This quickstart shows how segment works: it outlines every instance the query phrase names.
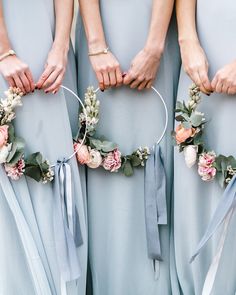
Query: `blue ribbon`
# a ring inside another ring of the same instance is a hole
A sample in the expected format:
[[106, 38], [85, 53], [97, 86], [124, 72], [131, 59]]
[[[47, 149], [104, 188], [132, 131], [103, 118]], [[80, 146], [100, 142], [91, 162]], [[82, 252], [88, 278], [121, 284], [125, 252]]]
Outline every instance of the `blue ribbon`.
[[54, 213], [53, 215], [54, 219], [54, 232], [56, 248], [57, 257], [60, 270], [61, 278], [64, 282], [67, 282], [78, 279], [80, 276], [80, 267], [78, 258], [76, 248], [83, 244], [82, 235], [78, 215], [73, 197], [72, 188], [72, 184], [71, 169], [69, 164], [66, 164], [68, 160], [64, 159], [58, 161], [55, 167], [54, 192], [55, 192]]
[[229, 213], [235, 208], [236, 202], [236, 174], [232, 179], [231, 181], [226, 188], [223, 194], [211, 221], [203, 237], [199, 243], [193, 255], [190, 260], [190, 263], [198, 256], [200, 252], [207, 242], [213, 235], [221, 224], [225, 221]]
[[166, 193], [166, 178], [160, 146], [156, 144], [149, 157], [146, 163], [145, 170], [145, 211], [146, 231], [148, 254], [148, 258], [155, 260], [162, 261], [159, 225], [167, 225], [167, 216]]

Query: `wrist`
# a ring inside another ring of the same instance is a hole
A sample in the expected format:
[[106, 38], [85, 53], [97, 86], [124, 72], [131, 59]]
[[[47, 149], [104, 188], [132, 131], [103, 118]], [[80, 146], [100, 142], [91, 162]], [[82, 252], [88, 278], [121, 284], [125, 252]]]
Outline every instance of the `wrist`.
[[164, 51], [164, 44], [159, 44], [156, 46], [155, 46], [152, 44], [146, 44], [144, 48], [144, 51], [148, 54], [156, 59], [160, 59]]
[[70, 47], [69, 44], [69, 40], [62, 43], [63, 42], [60, 42], [54, 41], [52, 48], [53, 51], [61, 52], [65, 54], [68, 54], [69, 48]]
[[104, 39], [93, 38], [93, 39], [88, 40], [88, 51], [91, 52], [95, 52], [103, 50], [108, 47]]
[[181, 35], [178, 39], [179, 45], [180, 47], [185, 45], [188, 44], [192, 44], [190, 43], [195, 44], [200, 44], [199, 40], [197, 36], [195, 37], [181, 37]]

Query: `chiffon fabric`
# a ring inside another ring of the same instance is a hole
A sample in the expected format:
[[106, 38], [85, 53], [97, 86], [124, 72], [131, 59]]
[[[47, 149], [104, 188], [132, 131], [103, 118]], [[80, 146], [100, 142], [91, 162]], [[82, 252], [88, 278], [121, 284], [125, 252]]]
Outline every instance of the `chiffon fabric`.
[[[145, 221], [144, 190], [144, 169], [136, 169], [134, 175], [128, 178], [119, 173], [110, 174], [102, 169], [93, 170], [89, 169], [87, 175], [88, 218], [89, 236], [89, 257], [94, 295], [158, 295], [171, 295], [170, 252], [170, 209], [173, 174], [173, 150], [170, 132], [173, 127], [173, 111], [175, 103], [175, 93], [177, 85], [179, 66], [179, 57], [175, 27], [173, 21], [168, 34], [165, 52], [162, 60], [157, 78], [154, 85], [163, 96], [167, 105], [170, 118], [167, 133], [161, 144], [167, 178], [167, 197], [168, 225], [160, 225], [160, 236], [163, 262], [160, 262], [159, 278], [155, 279], [153, 263], [148, 257]], [[101, 104], [101, 114], [98, 129], [98, 134], [103, 135], [110, 140], [118, 143], [122, 153], [130, 153], [140, 146], [147, 146], [152, 147], [155, 141], [159, 138], [164, 127], [165, 115], [163, 106], [157, 95], [150, 90], [140, 92], [124, 87], [97, 93]], [[152, 12], [152, 1], [134, 0], [123, 1], [111, 0], [107, 1], [103, 0], [99, 4], [107, 43], [111, 51], [118, 58], [123, 72], [127, 71], [133, 58], [144, 47], [147, 36]], [[79, 15], [77, 26], [76, 37], [76, 51], [78, 62], [78, 82], [80, 98], [82, 97], [88, 86], [92, 85], [97, 89], [97, 81], [88, 58], [88, 51], [84, 29]]]
[[[55, 243], [55, 234], [53, 228], [53, 212], [56, 198], [53, 188], [53, 184], [42, 184], [23, 176], [19, 181], [12, 181], [8, 179], [2, 166], [0, 172], [0, 230], [1, 234], [0, 253], [0, 295], [30, 295], [34, 294], [51, 295], [61, 294], [61, 277]], [[23, 97], [23, 106], [18, 109], [15, 124], [16, 134], [24, 138], [26, 142], [26, 152], [31, 153], [39, 151], [52, 163], [56, 163], [58, 159], [70, 156], [73, 152], [73, 147], [71, 125], [74, 134], [76, 133], [77, 123], [78, 102], [73, 96], [62, 90], [55, 95], [47, 94], [37, 90], [32, 94]], [[43, 72], [47, 56], [53, 42], [55, 17], [53, 0], [25, 0], [21, 1], [15, 0], [3, 0], [3, 12], [12, 47], [20, 58], [27, 63], [32, 71], [35, 82]], [[87, 239], [85, 214], [86, 208], [81, 189], [80, 176], [76, 160], [73, 159], [68, 163], [71, 167], [72, 171], [74, 195], [80, 221], [83, 243], [77, 250], [78, 257], [81, 269], [81, 275], [79, 279], [68, 283], [64, 294], [85, 295], [87, 260]], [[69, 61], [64, 84], [76, 92], [77, 86], [75, 62], [73, 52], [69, 52]], [[4, 79], [0, 76], [0, 84], [1, 96], [8, 86]]]
[[[223, 194], [223, 190], [216, 181], [209, 183], [205, 183], [198, 177], [196, 166], [192, 169], [188, 169], [184, 163], [183, 154], [179, 154], [176, 149], [175, 158], [174, 214], [174, 234], [176, 263], [178, 278], [182, 294], [187, 295], [191, 294], [198, 295], [202, 294], [203, 286], [208, 270], [217, 251], [220, 237], [222, 233], [223, 227], [218, 230], [202, 250], [197, 258], [190, 265], [189, 261], [204, 234], [211, 219], [220, 201]], [[216, 0], [197, 0], [197, 28], [201, 44], [206, 53], [210, 67], [209, 74], [211, 80], [216, 72], [225, 65], [235, 60], [236, 45], [233, 30], [236, 24], [235, 14], [236, 12], [236, 5], [234, 0], [226, 0], [222, 6], [222, 1]], [[235, 156], [235, 152], [236, 138], [232, 129], [234, 125], [236, 103], [235, 96], [229, 96], [221, 94], [213, 94], [209, 97], [204, 95], [201, 103], [200, 110], [204, 113], [208, 120], [205, 132], [205, 141], [209, 149], [214, 151], [218, 154], [231, 155]], [[211, 294], [214, 295], [235, 295], [236, 289], [235, 273], [236, 269], [235, 251], [236, 238], [235, 233], [236, 217], [234, 213], [231, 218], [214, 285]], [[178, 99], [188, 98], [188, 88], [192, 83], [183, 70], [180, 77], [178, 92]]]

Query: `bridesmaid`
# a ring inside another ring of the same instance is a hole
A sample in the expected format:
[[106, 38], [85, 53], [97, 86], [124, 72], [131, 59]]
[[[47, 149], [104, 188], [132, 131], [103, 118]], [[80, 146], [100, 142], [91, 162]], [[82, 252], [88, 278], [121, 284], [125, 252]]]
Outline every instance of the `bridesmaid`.
[[[221, 0], [177, 0], [177, 11], [179, 31], [179, 38], [183, 67], [180, 78], [178, 94], [179, 99], [188, 96], [188, 88], [193, 80], [207, 96], [203, 95], [201, 106], [202, 110], [210, 120], [206, 126], [206, 135], [205, 139], [207, 146], [218, 154], [232, 155], [236, 156], [235, 152], [236, 138], [230, 130], [234, 123], [236, 103], [236, 40], [233, 32], [236, 24], [235, 14], [236, 10], [235, 0], [226, 0], [223, 6]], [[184, 162], [183, 155], [176, 150], [175, 159], [175, 195], [174, 208], [175, 216], [174, 220], [175, 252], [178, 277], [183, 294], [191, 294], [234, 295], [236, 291], [236, 283], [235, 279], [236, 267], [235, 253], [236, 238], [235, 234], [236, 216], [231, 219], [226, 240], [212, 292], [208, 282], [205, 286], [203, 294], [203, 288], [208, 270], [217, 251], [219, 240], [219, 235], [215, 235], [206, 245], [192, 264], [189, 264], [189, 259], [196, 249], [197, 245], [205, 232], [223, 192], [216, 181], [211, 183], [204, 183], [197, 174], [196, 169], [188, 169]]]
[[[147, 145], [151, 147], [160, 135], [164, 127], [164, 109], [158, 97], [150, 90], [139, 92], [135, 89], [141, 90], [148, 89], [153, 85], [162, 93], [169, 110], [170, 118], [167, 134], [169, 134], [172, 126], [175, 93], [178, 75], [178, 49], [175, 31], [172, 25], [165, 44], [166, 36], [172, 12], [174, 0], [142, 0], [116, 1], [80, 0], [80, 10], [82, 17], [78, 18], [76, 41], [77, 48], [79, 92], [82, 98], [88, 85], [92, 85], [106, 91], [98, 94], [101, 100], [101, 115], [98, 133], [119, 144], [123, 153], [129, 153], [139, 146]], [[153, 262], [148, 258], [145, 223], [144, 198], [144, 169], [135, 171], [135, 175], [129, 178], [119, 174], [110, 174], [102, 170], [88, 170], [87, 175], [88, 216], [89, 234], [89, 255], [92, 277], [94, 295], [142, 295], [171, 294], [170, 283], [170, 246], [170, 231], [167, 225], [160, 225], [160, 234], [163, 262], [160, 263], [160, 270], [156, 269], [154, 274]], [[171, 220], [169, 215], [173, 166], [171, 140], [170, 135], [165, 137], [161, 146], [164, 157], [167, 181], [168, 224]], [[110, 87], [120, 87], [123, 83], [127, 85], [118, 89], [107, 90]], [[123, 72], [127, 75], [122, 79]]]
[[[53, 164], [60, 158], [70, 156], [73, 152], [73, 145], [70, 118], [73, 132], [76, 132], [77, 116], [78, 105], [76, 99], [67, 93], [59, 90], [62, 83], [76, 92], [76, 72], [74, 56], [70, 46], [70, 33], [73, 14], [73, 1], [55, 0], [26, 0], [22, 1], [14, 0], [0, 0], [0, 84], [1, 98], [4, 92], [9, 86], [18, 87], [28, 96], [23, 97], [24, 106], [18, 109], [15, 124], [17, 134], [26, 140], [27, 152], [31, 153], [39, 151]], [[20, 294], [29, 295], [36, 294], [51, 295], [68, 294], [85, 295], [87, 256], [87, 243], [84, 206], [81, 189], [80, 178], [76, 161], [72, 159], [69, 163], [72, 169], [74, 185], [74, 195], [80, 221], [83, 243], [77, 250], [81, 271], [79, 281], [67, 279], [67, 291], [63, 271], [59, 266], [59, 260], [66, 260], [65, 256], [59, 257], [56, 247], [56, 240], [59, 232], [54, 232], [53, 213], [57, 196], [53, 193], [54, 185], [38, 183], [31, 179], [23, 177], [18, 181], [12, 181], [7, 178], [4, 169], [0, 166], [0, 230], [1, 234], [0, 253], [0, 294], [9, 295]], [[67, 115], [71, 112], [71, 118]]]

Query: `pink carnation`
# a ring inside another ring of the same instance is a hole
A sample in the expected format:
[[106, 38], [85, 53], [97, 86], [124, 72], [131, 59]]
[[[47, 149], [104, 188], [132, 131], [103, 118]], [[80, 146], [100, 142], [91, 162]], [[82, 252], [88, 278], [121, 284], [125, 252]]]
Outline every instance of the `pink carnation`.
[[112, 152], [108, 153], [108, 155], [104, 158], [103, 162], [103, 166], [105, 170], [107, 170], [111, 172], [117, 172], [121, 166], [121, 154], [119, 150], [117, 149], [116, 149]]
[[0, 148], [1, 148], [5, 145], [6, 145], [8, 138], [8, 130], [9, 126], [7, 125], [2, 125], [4, 126], [0, 126]]
[[215, 158], [216, 156], [214, 152], [207, 152], [209, 153], [204, 153], [200, 156], [199, 161], [199, 165], [203, 166], [207, 166], [211, 165], [215, 162]]
[[203, 181], [210, 181], [214, 179], [217, 171], [215, 167], [213, 167], [213, 165], [215, 161], [215, 157], [216, 157], [215, 153], [211, 152], [207, 153], [203, 153], [199, 158], [198, 169], [198, 173], [201, 177]]
[[24, 159], [20, 159], [17, 163], [17, 164], [13, 166], [9, 164], [5, 164], [5, 170], [7, 174], [7, 176], [14, 180], [18, 180], [24, 173], [25, 164]]

